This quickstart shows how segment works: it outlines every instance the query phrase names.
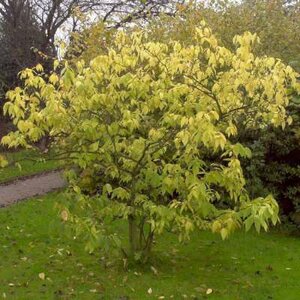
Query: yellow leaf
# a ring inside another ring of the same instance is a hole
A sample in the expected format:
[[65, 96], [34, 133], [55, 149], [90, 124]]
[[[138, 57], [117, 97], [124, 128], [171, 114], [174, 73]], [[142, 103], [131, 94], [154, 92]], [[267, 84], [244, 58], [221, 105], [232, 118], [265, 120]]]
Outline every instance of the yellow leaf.
[[44, 69], [42, 65], [40, 64], [39, 64], [35, 67], [38, 72], [42, 72]]
[[57, 75], [54, 73], [50, 75], [52, 76], [49, 77], [49, 82], [53, 84], [56, 84], [57, 83], [59, 79]]
[[212, 294], [213, 290], [210, 288], [208, 289], [207, 289], [206, 293], [207, 295]]

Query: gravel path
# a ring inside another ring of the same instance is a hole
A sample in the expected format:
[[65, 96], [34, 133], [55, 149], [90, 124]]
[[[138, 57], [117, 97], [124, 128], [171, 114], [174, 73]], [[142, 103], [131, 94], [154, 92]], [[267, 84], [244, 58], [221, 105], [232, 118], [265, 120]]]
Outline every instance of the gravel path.
[[0, 185], [0, 207], [6, 206], [14, 203], [21, 200], [32, 197], [45, 194], [54, 190], [62, 188], [66, 186], [66, 183], [62, 176], [61, 171], [55, 171], [33, 176], [25, 179], [20, 179], [15, 181], [11, 183], [5, 184]]

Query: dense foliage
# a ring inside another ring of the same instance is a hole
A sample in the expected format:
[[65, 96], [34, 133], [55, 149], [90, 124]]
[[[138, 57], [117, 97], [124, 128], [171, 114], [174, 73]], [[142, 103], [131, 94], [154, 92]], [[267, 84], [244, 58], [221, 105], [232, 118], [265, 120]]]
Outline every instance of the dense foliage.
[[283, 213], [286, 215], [300, 211], [300, 188], [298, 183], [300, 182], [300, 120], [300, 103], [299, 98], [294, 98], [288, 107], [288, 112], [293, 118], [293, 123], [284, 130], [281, 128], [266, 128], [261, 130], [251, 131], [247, 134], [243, 136], [244, 141], [252, 149], [253, 157], [250, 164], [245, 162], [246, 170], [247, 184], [253, 195], [262, 194], [266, 194], [271, 191], [275, 196], [279, 203]]
[[[72, 201], [75, 207], [72, 211], [66, 209], [62, 211], [63, 220], [74, 222], [78, 234], [83, 234], [88, 240], [87, 246], [90, 251], [107, 242], [113, 242], [122, 248], [124, 254], [144, 260], [148, 258], [155, 235], [167, 229], [177, 233], [180, 240], [187, 239], [192, 231], [198, 228], [219, 232], [224, 239], [237, 228], [245, 226], [247, 230], [254, 224], [258, 231], [262, 226], [266, 231], [270, 220], [274, 225], [278, 219], [278, 207], [272, 196], [261, 197], [251, 200], [247, 194], [240, 158], [250, 158], [250, 150], [238, 142], [238, 128], [263, 128], [270, 125], [283, 126], [292, 122], [285, 109], [294, 89], [299, 90], [295, 72], [280, 61], [269, 57], [257, 57], [250, 52], [258, 37], [248, 32], [233, 39], [237, 50], [233, 52], [220, 46], [209, 28], [202, 22], [200, 27], [194, 29], [193, 40], [188, 46], [178, 42], [160, 43], [148, 41], [146, 34], [139, 32], [128, 36], [121, 32], [117, 34], [114, 45], [108, 49], [108, 53], [97, 57], [86, 67], [83, 62], [78, 62], [75, 70], [66, 65], [61, 75], [54, 73], [49, 77], [43, 74], [42, 66], [24, 70], [21, 76], [24, 81], [24, 86], [8, 93], [9, 100], [3, 108], [13, 119], [18, 129], [2, 139], [2, 143], [10, 147], [25, 146], [35, 142], [45, 135], [49, 135], [61, 159], [69, 160], [72, 166], [68, 174]], [[107, 222], [125, 218], [129, 223], [130, 253], [123, 249], [120, 240], [107, 228]]]
[[[205, 4], [197, 2], [188, 6], [181, 6], [178, 11], [177, 16], [163, 16], [150, 22], [150, 26], [146, 28], [150, 39], [163, 43], [176, 40], [186, 45], [193, 43], [193, 37], [190, 33], [194, 28], [204, 18], [213, 29], [222, 44], [233, 51], [234, 47], [231, 41], [233, 37], [246, 31], [256, 32], [261, 39], [260, 43], [256, 43], [253, 50], [258, 55], [269, 55], [280, 58], [286, 63], [292, 65], [296, 70], [300, 70], [300, 37], [298, 33], [300, 29], [300, 11], [298, 2], [288, 2], [279, 0], [269, 1], [244, 0], [239, 2], [215, 1], [206, 1]], [[239, 140], [252, 149], [253, 157], [251, 161], [244, 161], [247, 186], [253, 197], [263, 194], [274, 193], [283, 213], [287, 215], [299, 210], [299, 173], [300, 165], [298, 152], [299, 146], [299, 104], [296, 97], [288, 109], [289, 114], [293, 117], [293, 124], [283, 129], [268, 127], [262, 129], [248, 130], [241, 130], [241, 124], [237, 125], [239, 129]], [[82, 59], [87, 62], [98, 55], [105, 53], [112, 42], [115, 34], [115, 30], [106, 30], [102, 24], [97, 24], [77, 35], [72, 44], [69, 51], [78, 55], [72, 58], [72, 62]]]
[[[191, 43], [190, 30], [204, 18], [213, 29], [223, 45], [232, 49], [231, 41], [234, 35], [247, 31], [256, 32], [260, 38], [260, 43], [255, 45], [254, 52], [259, 55], [268, 55], [279, 58], [299, 71], [300, 67], [300, 37], [299, 33], [300, 19], [300, 1], [284, 1], [278, 0], [266, 1], [245, 0], [237, 2], [229, 1], [209, 1], [204, 5], [199, 3], [194, 6], [182, 9], [180, 17], [172, 18], [167, 16], [153, 21], [150, 31], [152, 39], [163, 41], [174, 39], [187, 43]], [[258, 130], [239, 131], [239, 139], [251, 148], [253, 153], [253, 160], [244, 162], [247, 185], [253, 196], [273, 192], [282, 209], [282, 213], [288, 215], [292, 212], [299, 211], [299, 172], [300, 168], [299, 153], [299, 101], [296, 96], [287, 109], [293, 120], [293, 124], [283, 129], [270, 127]], [[215, 4], [218, 8], [217, 10], [212, 8]]]

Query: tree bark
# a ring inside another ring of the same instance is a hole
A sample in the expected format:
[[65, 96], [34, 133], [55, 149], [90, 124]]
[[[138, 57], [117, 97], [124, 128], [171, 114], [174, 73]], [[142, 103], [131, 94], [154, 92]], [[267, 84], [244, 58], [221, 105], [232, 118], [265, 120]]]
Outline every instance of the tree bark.
[[134, 260], [138, 261], [142, 263], [146, 263], [148, 260], [150, 256], [154, 238], [154, 233], [150, 229], [150, 231], [145, 238], [144, 222], [138, 222], [138, 220], [133, 216], [129, 216], [128, 218], [129, 230], [129, 240], [130, 254], [129, 256]]
[[136, 253], [142, 250], [141, 248], [140, 237], [140, 230], [137, 223], [136, 219], [132, 216], [130, 216], [128, 217], [129, 227], [129, 236], [130, 252], [130, 256], [134, 257]]

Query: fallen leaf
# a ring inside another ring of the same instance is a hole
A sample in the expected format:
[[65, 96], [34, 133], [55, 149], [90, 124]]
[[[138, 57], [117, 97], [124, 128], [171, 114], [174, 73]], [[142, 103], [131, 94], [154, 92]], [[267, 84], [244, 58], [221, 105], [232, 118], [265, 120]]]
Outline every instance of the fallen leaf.
[[151, 269], [155, 275], [158, 275], [158, 272], [156, 268], [152, 266], [151, 265]]
[[214, 291], [210, 288], [206, 290], [206, 294], [208, 295], [212, 293]]

